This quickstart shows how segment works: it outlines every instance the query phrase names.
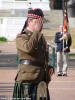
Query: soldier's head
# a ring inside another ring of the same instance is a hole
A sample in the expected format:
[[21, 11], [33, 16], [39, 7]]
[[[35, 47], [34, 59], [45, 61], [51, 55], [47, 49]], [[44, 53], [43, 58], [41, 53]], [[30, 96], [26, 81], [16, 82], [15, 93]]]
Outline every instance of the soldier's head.
[[39, 31], [37, 32], [41, 31], [41, 30], [43, 26], [43, 21], [44, 15], [42, 10], [40, 9], [32, 9], [28, 10], [28, 12], [27, 19], [25, 23], [25, 28], [27, 28], [32, 31]]
[[41, 30], [43, 26], [43, 19], [44, 15], [41, 9], [35, 9], [33, 10], [29, 10], [28, 13], [28, 28], [33, 31], [41, 31]]

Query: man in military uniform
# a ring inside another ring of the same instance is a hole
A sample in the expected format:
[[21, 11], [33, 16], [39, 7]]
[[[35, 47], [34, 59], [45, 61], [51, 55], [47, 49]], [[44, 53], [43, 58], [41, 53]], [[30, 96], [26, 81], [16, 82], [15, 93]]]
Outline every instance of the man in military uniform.
[[[16, 81], [14, 89], [14, 92], [13, 97], [16, 98], [20, 98], [20, 99], [21, 100], [21, 98], [26, 98], [30, 98], [30, 100], [42, 100], [42, 98], [46, 98], [43, 100], [51, 100], [49, 99], [48, 84], [49, 80], [48, 80], [51, 76], [53, 73], [53, 68], [49, 65], [48, 64], [48, 51], [47, 44], [43, 35], [41, 32], [43, 25], [43, 21], [44, 15], [41, 9], [36, 9], [32, 10], [32, 9], [28, 11], [28, 14], [27, 19], [20, 35], [17, 36], [16, 41], [16, 46], [19, 57], [19, 62], [18, 71], [15, 79]], [[39, 86], [41, 90], [42, 91], [41, 87], [40, 87], [42, 84], [42, 88], [45, 87], [45, 89], [43, 90], [45, 90], [47, 94], [42, 96], [42, 93], [39, 92]], [[37, 93], [40, 94], [38, 98], [38, 96]]]

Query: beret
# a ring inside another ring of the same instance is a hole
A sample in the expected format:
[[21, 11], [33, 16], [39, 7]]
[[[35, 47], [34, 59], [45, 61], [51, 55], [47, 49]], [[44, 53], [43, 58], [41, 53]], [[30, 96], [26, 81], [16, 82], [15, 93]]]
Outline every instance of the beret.
[[37, 18], [35, 19], [39, 18], [44, 17], [43, 11], [41, 9], [37, 8], [36, 9], [32, 9], [28, 10], [28, 16], [26, 17], [31, 18]]

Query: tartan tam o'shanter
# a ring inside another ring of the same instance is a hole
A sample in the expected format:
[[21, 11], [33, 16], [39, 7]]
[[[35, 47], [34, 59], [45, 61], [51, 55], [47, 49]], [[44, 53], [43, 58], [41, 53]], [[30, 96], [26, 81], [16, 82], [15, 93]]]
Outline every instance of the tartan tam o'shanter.
[[35, 9], [30, 9], [28, 12], [28, 18], [33, 18], [37, 19], [43, 17], [44, 17], [43, 11], [41, 9], [37, 8]]

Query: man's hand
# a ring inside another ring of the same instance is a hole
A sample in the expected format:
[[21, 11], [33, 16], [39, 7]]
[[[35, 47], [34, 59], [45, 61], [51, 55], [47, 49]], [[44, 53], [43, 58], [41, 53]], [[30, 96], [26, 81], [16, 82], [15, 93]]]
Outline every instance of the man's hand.
[[22, 35], [23, 34], [19, 33], [18, 32], [17, 37]]
[[65, 36], [63, 36], [58, 40], [62, 41], [60, 40], [65, 40]]
[[65, 47], [63, 51], [65, 52], [68, 48], [67, 46], [66, 49]]
[[52, 67], [50, 68], [49, 69], [49, 77], [51, 77], [55, 72], [54, 68]]

